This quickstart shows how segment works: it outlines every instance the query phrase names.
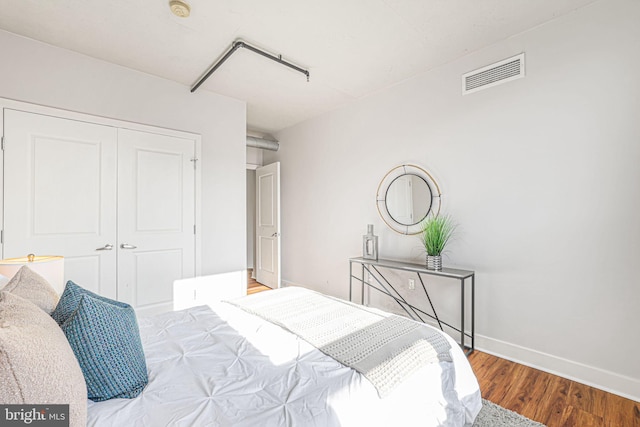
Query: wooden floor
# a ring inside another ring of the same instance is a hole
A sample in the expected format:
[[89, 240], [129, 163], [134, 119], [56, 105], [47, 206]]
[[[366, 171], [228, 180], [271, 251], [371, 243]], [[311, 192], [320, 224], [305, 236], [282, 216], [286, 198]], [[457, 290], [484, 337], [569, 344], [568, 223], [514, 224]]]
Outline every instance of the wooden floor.
[[248, 271], [248, 275], [247, 294], [251, 294], [267, 290], [270, 290], [271, 288], [261, 284], [251, 277], [252, 275], [252, 271], [250, 268]]
[[[544, 424], [548, 427], [640, 427], [640, 403], [591, 387], [506, 360], [476, 350], [469, 356], [469, 360], [478, 379], [483, 398]], [[255, 293], [271, 289], [253, 280], [249, 275], [248, 294]]]
[[640, 427], [640, 403], [572, 381], [481, 352], [476, 351], [468, 358], [478, 378], [483, 397], [488, 400], [551, 427]]
[[272, 289], [268, 287], [257, 282], [254, 283], [248, 284], [247, 293], [248, 295]]

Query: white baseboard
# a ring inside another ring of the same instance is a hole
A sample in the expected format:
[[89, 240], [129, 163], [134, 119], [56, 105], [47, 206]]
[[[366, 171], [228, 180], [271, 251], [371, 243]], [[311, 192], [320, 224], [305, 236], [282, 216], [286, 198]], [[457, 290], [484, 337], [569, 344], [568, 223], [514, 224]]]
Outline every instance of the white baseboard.
[[640, 401], [640, 380], [625, 376], [616, 373], [548, 354], [499, 340], [476, 334], [476, 349], [514, 362], [556, 375], [590, 386], [636, 401]]

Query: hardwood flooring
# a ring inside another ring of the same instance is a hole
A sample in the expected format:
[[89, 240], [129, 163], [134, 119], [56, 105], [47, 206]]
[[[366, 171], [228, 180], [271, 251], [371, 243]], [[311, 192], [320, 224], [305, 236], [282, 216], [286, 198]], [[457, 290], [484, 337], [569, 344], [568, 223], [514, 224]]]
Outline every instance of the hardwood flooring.
[[255, 293], [260, 292], [267, 290], [270, 290], [271, 288], [261, 284], [251, 277], [252, 275], [252, 270], [250, 269], [246, 272], [248, 273], [247, 292], [248, 295]]
[[640, 427], [640, 403], [591, 387], [481, 352], [476, 351], [469, 356], [469, 360], [477, 377], [484, 398], [506, 408], [551, 427]]
[[[476, 350], [468, 357], [479, 383], [483, 398], [546, 425], [548, 427], [640, 427], [640, 403], [585, 385]], [[248, 294], [264, 291], [271, 289], [251, 279], [249, 273]]]
[[248, 295], [272, 289], [268, 287], [257, 282], [253, 282], [255, 283], [248, 284], [247, 293]]

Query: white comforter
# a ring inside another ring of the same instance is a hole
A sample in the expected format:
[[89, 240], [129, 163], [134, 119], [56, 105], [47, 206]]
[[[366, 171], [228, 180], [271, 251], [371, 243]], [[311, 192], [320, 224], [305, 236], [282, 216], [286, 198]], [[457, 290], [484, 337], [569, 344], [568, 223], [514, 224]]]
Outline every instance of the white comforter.
[[354, 370], [342, 365], [287, 331], [225, 303], [220, 303], [212, 308], [198, 307], [139, 320], [149, 375], [149, 383], [141, 395], [134, 399], [116, 399], [99, 403], [89, 402], [88, 426], [261, 426], [373, 427], [378, 426], [470, 426], [482, 406], [478, 384], [466, 359], [457, 345], [451, 340], [453, 363], [441, 362], [425, 366], [382, 400], [371, 383]]

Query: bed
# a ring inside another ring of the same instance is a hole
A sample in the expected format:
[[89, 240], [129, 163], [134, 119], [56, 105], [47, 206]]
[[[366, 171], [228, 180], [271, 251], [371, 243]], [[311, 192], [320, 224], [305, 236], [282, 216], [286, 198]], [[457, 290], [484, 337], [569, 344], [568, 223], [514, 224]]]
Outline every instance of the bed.
[[[239, 307], [235, 300], [138, 319], [147, 366], [149, 382], [140, 395], [132, 399], [113, 399], [102, 402], [88, 401], [88, 426], [96, 427], [117, 426], [316, 426], [320, 427], [381, 426], [471, 426], [481, 407], [479, 387], [468, 361], [454, 340], [445, 335], [450, 347], [450, 360], [422, 365], [382, 397], [380, 391], [362, 374], [317, 349], [285, 327], [273, 323], [245, 307]], [[279, 299], [307, 290], [286, 288], [263, 293]], [[241, 298], [251, 302], [257, 295]], [[377, 314], [384, 313], [373, 309], [366, 309]]]

